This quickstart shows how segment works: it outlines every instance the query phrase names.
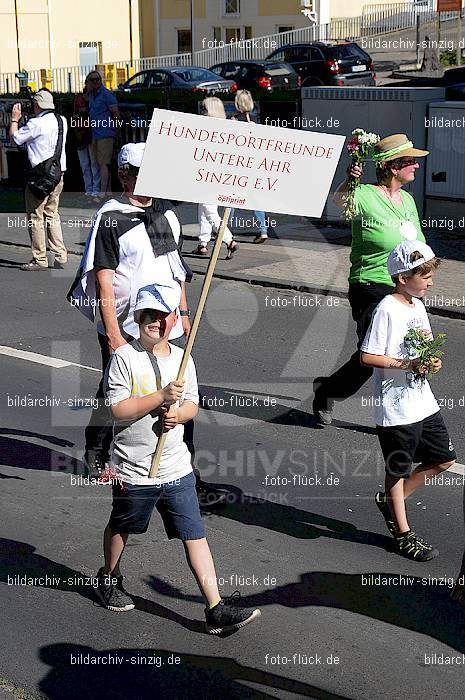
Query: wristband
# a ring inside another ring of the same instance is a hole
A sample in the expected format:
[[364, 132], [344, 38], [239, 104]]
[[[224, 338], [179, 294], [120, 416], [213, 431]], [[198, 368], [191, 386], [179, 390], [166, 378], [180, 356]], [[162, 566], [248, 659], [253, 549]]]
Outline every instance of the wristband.
[[17, 123], [18, 125], [19, 121], [19, 120], [11, 120], [10, 124], [11, 123]]
[[189, 317], [190, 315], [190, 310], [188, 309], [184, 310], [180, 310], [180, 312], [179, 312], [181, 317], [185, 316]]

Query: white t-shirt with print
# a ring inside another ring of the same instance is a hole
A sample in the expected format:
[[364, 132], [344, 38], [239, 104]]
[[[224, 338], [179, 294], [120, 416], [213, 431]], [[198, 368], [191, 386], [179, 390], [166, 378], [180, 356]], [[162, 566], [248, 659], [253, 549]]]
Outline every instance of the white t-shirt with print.
[[[382, 426], [391, 426], [411, 424], [418, 422], [439, 411], [439, 407], [428, 381], [415, 379], [413, 373], [403, 370], [374, 368], [375, 424]], [[431, 331], [431, 326], [424, 305], [421, 300], [414, 298], [412, 306], [402, 303], [392, 295], [387, 295], [376, 308], [369, 328], [361, 347], [362, 352], [377, 355], [382, 355], [398, 359], [413, 359], [419, 355], [406, 346], [404, 340], [410, 329], [415, 328]]]
[[[157, 485], [179, 479], [192, 471], [191, 456], [183, 438], [185, 425], [178, 425], [168, 432], [156, 479], [148, 476], [158, 439], [157, 434], [160, 428], [160, 415], [154, 412], [128, 424], [114, 421], [111, 461], [119, 478], [124, 482], [140, 485]], [[104, 390], [107, 400], [112, 405], [131, 397], [142, 397], [157, 391], [155, 373], [148, 354], [137, 350], [128, 343], [119, 347], [112, 356], [105, 374]], [[183, 353], [182, 349], [170, 344], [170, 355], [166, 357], [156, 357], [161, 375], [161, 387], [165, 386], [176, 379]], [[194, 362], [191, 356], [188, 362], [184, 379], [185, 383], [180, 403], [187, 400], [199, 404], [198, 386]]]

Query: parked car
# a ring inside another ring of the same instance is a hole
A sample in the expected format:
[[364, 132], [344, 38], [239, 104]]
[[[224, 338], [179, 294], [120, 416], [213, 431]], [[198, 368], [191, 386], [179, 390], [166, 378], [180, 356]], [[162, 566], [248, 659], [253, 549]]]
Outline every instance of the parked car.
[[129, 96], [140, 97], [144, 92], [149, 91], [159, 93], [154, 96], [168, 95], [174, 99], [190, 93], [198, 99], [202, 99], [207, 96], [220, 94], [227, 95], [236, 94], [237, 86], [233, 80], [227, 80], [219, 79], [217, 74], [201, 67], [190, 67], [176, 66], [171, 67], [152, 69], [139, 72], [118, 87], [119, 95], [123, 100]]
[[284, 61], [292, 66], [300, 77], [303, 86], [333, 85], [348, 86], [362, 85], [369, 86], [376, 86], [376, 76], [373, 62], [369, 54], [354, 42], [335, 43], [327, 42], [316, 42], [287, 45], [275, 50], [267, 57], [269, 60]]
[[283, 62], [263, 60], [237, 60], [216, 64], [209, 69], [213, 72], [224, 79], [234, 80], [239, 89], [246, 89], [256, 96], [276, 90], [287, 90], [301, 88], [301, 79], [291, 66]]
[[435, 77], [428, 73], [424, 74], [420, 71], [398, 71], [394, 73], [395, 77], [399, 78], [399, 83], [392, 83], [396, 87], [438, 87], [445, 88], [445, 99], [449, 101], [465, 101], [465, 66], [460, 67], [453, 67], [445, 70], [443, 75], [439, 77]]

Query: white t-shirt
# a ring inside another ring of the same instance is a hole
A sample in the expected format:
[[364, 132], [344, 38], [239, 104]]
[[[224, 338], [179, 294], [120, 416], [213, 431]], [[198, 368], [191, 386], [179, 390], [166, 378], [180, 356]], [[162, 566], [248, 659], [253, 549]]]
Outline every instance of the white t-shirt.
[[[141, 288], [153, 283], [173, 285], [173, 281], [181, 285], [186, 279], [186, 272], [177, 249], [162, 255], [154, 255], [150, 236], [144, 223], [139, 216], [145, 212], [142, 208], [134, 207], [111, 199], [97, 214], [97, 219], [90, 237], [94, 236], [94, 266], [114, 270], [113, 286], [116, 306], [115, 310], [120, 327], [126, 333], [135, 338], [139, 338], [139, 326], [134, 322], [133, 314], [138, 292]], [[179, 242], [181, 231], [180, 223], [172, 209], [159, 214], [155, 218], [154, 224], [159, 234], [168, 233], [173, 236], [175, 243]], [[184, 334], [180, 314], [170, 334], [170, 340], [178, 338]], [[105, 334], [104, 323], [100, 319], [96, 327], [100, 334]]]
[[[57, 119], [54, 113], [50, 112], [29, 119], [26, 124], [13, 134], [13, 138], [17, 146], [26, 144], [28, 156], [31, 166], [33, 167], [53, 156], [55, 151], [58, 138], [58, 124]], [[65, 148], [67, 133], [67, 122], [66, 118], [60, 115], [63, 125], [63, 143], [60, 160], [61, 164], [61, 170], [66, 172], [66, 153]]]
[[[168, 432], [156, 479], [148, 477], [153, 455], [157, 444], [157, 434], [160, 428], [160, 417], [158, 413], [153, 415], [149, 414], [129, 424], [114, 422], [111, 462], [122, 481], [139, 485], [157, 485], [179, 479], [192, 471], [190, 453], [183, 439], [184, 425], [179, 425]], [[105, 396], [112, 405], [130, 397], [141, 397], [157, 391], [156, 379], [154, 370], [147, 352], [141, 352], [127, 344], [118, 348], [112, 356], [106, 371], [104, 384]], [[183, 354], [183, 350], [169, 343], [171, 354], [166, 357], [156, 357], [160, 371], [162, 388], [175, 380]], [[191, 356], [186, 367], [184, 391], [180, 403], [187, 400], [199, 404], [198, 386], [194, 362]]]
[[[414, 379], [414, 373], [403, 370], [374, 368], [375, 424], [382, 426], [392, 426], [416, 423], [439, 411], [439, 407], [427, 380]], [[398, 359], [412, 359], [419, 356], [405, 345], [404, 340], [409, 330], [413, 328], [424, 329], [431, 332], [431, 328], [424, 304], [415, 297], [411, 306], [398, 301], [393, 295], [387, 295], [376, 308], [371, 323], [361, 347], [362, 352], [377, 355], [382, 355]]]

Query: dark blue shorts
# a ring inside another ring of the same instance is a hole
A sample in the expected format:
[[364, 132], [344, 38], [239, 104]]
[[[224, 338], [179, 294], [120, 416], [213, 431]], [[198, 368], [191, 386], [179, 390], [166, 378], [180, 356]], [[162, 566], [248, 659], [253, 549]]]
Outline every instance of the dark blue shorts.
[[178, 480], [157, 486], [148, 486], [134, 485], [124, 482], [121, 486], [118, 482], [113, 485], [113, 503], [109, 523], [109, 527], [115, 532], [127, 534], [141, 534], [147, 531], [151, 516], [155, 505], [162, 518], [166, 533], [169, 539], [177, 538], [183, 541], [205, 538], [205, 527], [201, 517], [195, 485], [196, 481], [193, 471]]

